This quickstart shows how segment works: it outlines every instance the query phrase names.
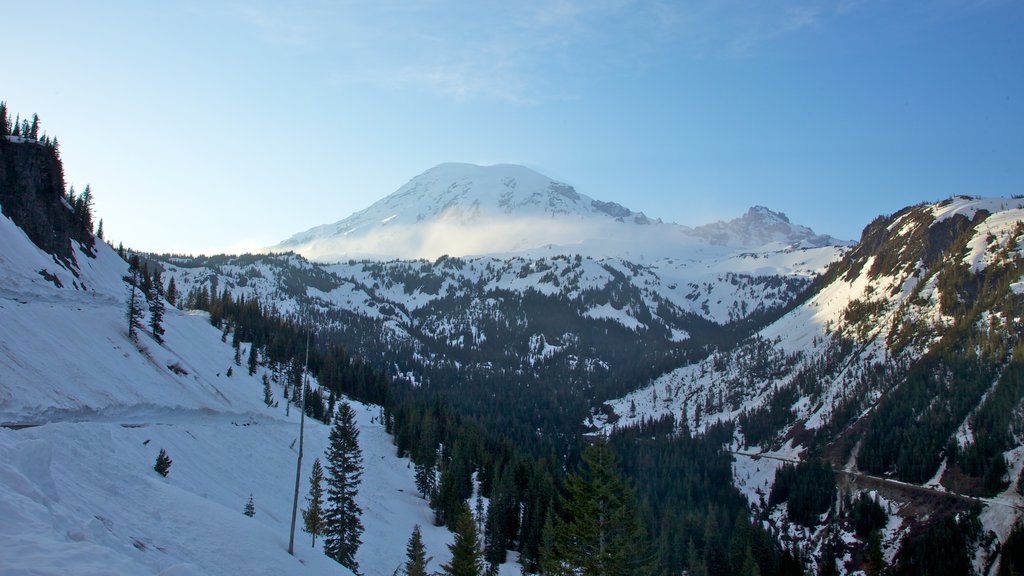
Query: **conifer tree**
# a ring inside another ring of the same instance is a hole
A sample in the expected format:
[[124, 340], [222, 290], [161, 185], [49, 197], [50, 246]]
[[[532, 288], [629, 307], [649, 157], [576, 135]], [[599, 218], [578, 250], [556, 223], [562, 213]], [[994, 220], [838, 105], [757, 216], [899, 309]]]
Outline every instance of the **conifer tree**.
[[425, 555], [425, 548], [422, 539], [420, 525], [415, 525], [407, 546], [407, 561], [403, 566], [404, 576], [427, 576], [427, 565], [429, 560]]
[[105, 240], [105, 235], [103, 223], [103, 219], [101, 217], [98, 224], [96, 233], [96, 237], [101, 240]]
[[5, 101], [0, 101], [0, 137], [4, 137], [10, 134], [10, 120], [8, 116], [8, 109]]
[[91, 192], [91, 186], [87, 184], [79, 199], [81, 207], [78, 211], [79, 222], [82, 230], [90, 234], [93, 232], [92, 209], [93, 211], [93, 196]]
[[448, 546], [452, 554], [452, 560], [447, 564], [441, 566], [447, 576], [482, 576], [484, 572], [484, 560], [480, 549], [478, 533], [468, 504], [464, 501], [458, 511], [454, 520], [455, 533], [453, 543]]
[[152, 281], [149, 284], [149, 293], [148, 297], [150, 316], [150, 327], [152, 331], [154, 339], [159, 343], [164, 343], [163, 335], [166, 333], [162, 323], [165, 311], [164, 296], [162, 281], [158, 268], [154, 272]]
[[309, 507], [302, 511], [304, 525], [303, 530], [312, 535], [312, 541], [311, 546], [315, 548], [316, 538], [323, 533], [324, 512], [323, 507], [323, 489], [322, 484], [324, 479], [322, 466], [318, 457], [313, 464], [309, 481], [309, 492], [306, 498]]
[[[173, 306], [177, 306], [178, 292], [175, 279], [172, 275], [169, 281], [166, 290], [166, 298], [169, 303]], [[102, 219], [100, 222], [100, 228], [102, 231]]]
[[562, 515], [556, 521], [554, 533], [554, 561], [550, 567], [552, 573], [588, 576], [626, 576], [645, 573], [647, 559], [644, 544], [643, 529], [637, 514], [632, 490], [617, 469], [616, 462], [604, 436], [598, 436], [584, 452], [580, 469], [566, 478]]
[[249, 346], [249, 352], [247, 360], [247, 366], [249, 375], [253, 375], [256, 373], [258, 361], [258, 353], [257, 348], [254, 343]]
[[342, 402], [339, 407], [333, 428], [330, 434], [327, 455], [327, 496], [324, 515], [325, 554], [354, 571], [359, 570], [354, 556], [360, 545], [363, 528], [360, 517], [362, 512], [355, 500], [363, 471], [361, 450], [358, 444], [358, 430], [355, 425], [353, 408], [346, 402]]
[[28, 137], [34, 140], [38, 140], [39, 136], [40, 121], [37, 114], [33, 114], [31, 122], [28, 133]]
[[433, 462], [427, 462], [425, 463], [417, 463], [414, 467], [414, 476], [416, 486], [422, 497], [429, 500], [432, 499], [437, 487], [436, 471]]
[[263, 383], [264, 403], [269, 407], [273, 405], [273, 397], [271, 385], [269, 378], [265, 372], [262, 378]]
[[128, 334], [131, 339], [136, 339], [138, 330], [142, 329], [143, 307], [141, 285], [141, 279], [142, 275], [139, 266], [139, 261], [137, 256], [132, 256], [129, 262], [129, 274], [123, 278], [129, 285], [128, 290], [126, 316], [128, 327]]
[[165, 477], [168, 475], [172, 461], [165, 450], [161, 447], [153, 469]]
[[250, 494], [244, 509], [244, 515], [252, 518], [255, 514], [255, 509], [253, 497], [251, 493]]

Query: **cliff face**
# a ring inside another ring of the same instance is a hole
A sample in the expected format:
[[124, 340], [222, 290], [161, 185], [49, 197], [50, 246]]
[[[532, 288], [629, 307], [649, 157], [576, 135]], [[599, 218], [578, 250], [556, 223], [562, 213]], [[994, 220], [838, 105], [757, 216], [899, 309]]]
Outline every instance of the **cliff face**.
[[35, 141], [7, 138], [0, 138], [0, 211], [25, 231], [35, 245], [67, 263], [76, 263], [71, 239], [91, 247], [93, 243], [91, 232], [75, 215], [64, 199], [64, 181], [62, 164], [54, 149]]

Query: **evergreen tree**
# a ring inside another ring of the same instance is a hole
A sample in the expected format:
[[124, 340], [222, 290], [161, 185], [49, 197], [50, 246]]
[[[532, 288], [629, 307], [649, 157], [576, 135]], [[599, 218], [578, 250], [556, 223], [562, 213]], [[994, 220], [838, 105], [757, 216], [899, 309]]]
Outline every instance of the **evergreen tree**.
[[417, 489], [423, 498], [428, 499], [432, 499], [437, 487], [436, 471], [432, 462], [428, 462], [423, 464], [417, 463], [414, 467], [414, 476]]
[[604, 436], [598, 436], [584, 452], [580, 469], [566, 478], [562, 510], [563, 514], [557, 519], [554, 537], [554, 557], [556, 562], [551, 568], [553, 573], [586, 576], [626, 576], [645, 573], [646, 554], [644, 550], [643, 529], [638, 518], [632, 490], [616, 467], [616, 462]]
[[142, 275], [140, 270], [138, 257], [133, 255], [129, 262], [129, 274], [123, 278], [129, 285], [128, 290], [126, 316], [128, 327], [128, 334], [131, 339], [136, 339], [138, 330], [142, 329], [143, 307], [141, 285], [141, 279]]
[[247, 366], [249, 375], [253, 375], [256, 373], [258, 362], [258, 353], [257, 348], [253, 342], [249, 348], [249, 352], [247, 360]]
[[150, 316], [150, 327], [152, 331], [154, 339], [159, 343], [164, 343], [163, 337], [165, 330], [162, 324], [165, 311], [164, 296], [162, 281], [159, 270], [154, 270], [153, 278], [149, 285], [149, 297], [148, 297]]
[[[179, 295], [178, 290], [176, 284], [175, 278], [172, 276], [169, 281], [166, 291], [166, 298], [169, 303], [173, 306], [177, 306], [177, 300]], [[100, 230], [102, 230], [102, 219], [100, 222]]]
[[161, 447], [153, 469], [165, 477], [168, 475], [172, 461], [165, 450]]
[[103, 224], [103, 220], [102, 217], [99, 221], [97, 228], [96, 235], [100, 240], [105, 240], [105, 234]]
[[271, 385], [270, 380], [266, 373], [264, 373], [262, 378], [263, 382], [264, 403], [269, 407], [273, 405], [273, 397]]
[[244, 509], [244, 513], [246, 516], [253, 517], [255, 514], [255, 509], [253, 497], [251, 493], [250, 494]]
[[8, 109], [5, 101], [0, 101], [0, 137], [4, 137], [10, 134], [10, 120], [8, 116]]
[[335, 423], [330, 434], [327, 455], [327, 498], [324, 512], [323, 527], [326, 554], [351, 570], [358, 571], [355, 553], [360, 545], [363, 528], [360, 518], [362, 512], [355, 500], [362, 474], [362, 455], [358, 443], [358, 430], [355, 425], [353, 408], [346, 402], [342, 402], [338, 410]]
[[885, 561], [881, 544], [881, 538], [878, 530], [875, 530], [870, 533], [868, 543], [868, 560], [869, 566], [867, 572], [871, 576], [879, 576], [884, 573], [887, 566]]
[[33, 114], [30, 126], [28, 132], [28, 137], [34, 140], [38, 140], [39, 136], [40, 122], [37, 114]]
[[91, 186], [87, 184], [82, 194], [79, 198], [82, 207], [78, 210], [78, 214], [80, 229], [87, 233], [91, 234], [93, 230], [92, 212], [93, 208], [93, 196], [91, 192]]
[[[304, 526], [304, 531], [312, 535], [312, 546], [314, 549], [317, 536], [323, 533], [323, 521], [324, 517], [323, 502], [323, 491], [322, 484], [324, 479], [322, 467], [319, 458], [314, 460], [309, 481], [309, 492], [306, 498], [308, 504], [308, 508], [302, 511]], [[266, 381], [268, 386], [270, 381]]]
[[404, 576], [427, 576], [427, 565], [429, 560], [425, 555], [425, 548], [422, 539], [420, 527], [417, 523], [414, 529], [407, 545], [407, 560], [403, 567]]
[[463, 502], [454, 519], [455, 531], [453, 543], [448, 546], [452, 554], [452, 560], [447, 564], [441, 566], [447, 576], [482, 576], [484, 572], [484, 560], [480, 548], [477, 530], [468, 504]]

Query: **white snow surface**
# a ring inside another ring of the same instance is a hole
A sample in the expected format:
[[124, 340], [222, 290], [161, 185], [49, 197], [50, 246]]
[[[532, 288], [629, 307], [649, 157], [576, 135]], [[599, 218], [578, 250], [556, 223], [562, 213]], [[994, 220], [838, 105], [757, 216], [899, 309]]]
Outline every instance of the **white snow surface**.
[[[144, 330], [136, 346], [126, 335], [124, 315], [126, 263], [100, 241], [95, 259], [78, 252], [78, 277], [36, 248], [10, 220], [0, 216], [0, 425], [0, 477], [0, 575], [131, 574], [191, 575], [274, 574], [345, 574], [350, 572], [311, 547], [309, 535], [297, 530], [294, 558], [287, 553], [298, 431], [297, 411], [262, 404], [262, 370], [252, 377], [233, 363], [233, 350], [204, 316], [167, 308], [165, 345], [158, 344]], [[433, 571], [449, 558], [450, 533], [433, 525], [430, 507], [416, 493], [410, 461], [395, 458], [393, 445], [378, 418], [380, 408], [354, 403], [365, 469], [359, 496], [365, 530], [357, 558], [365, 575], [390, 575], [404, 559], [405, 546], [415, 524], [420, 524]], [[323, 455], [330, 427], [307, 419], [301, 493], [304, 498], [312, 460]], [[166, 479], [153, 470], [156, 455], [164, 447], [174, 462]], [[251, 519], [241, 513], [251, 493], [257, 512]], [[42, 277], [40, 269], [57, 277], [63, 289]], [[502, 574], [518, 574], [518, 566], [504, 565]]]
[[845, 244], [828, 236], [816, 235], [807, 227], [791, 224], [786, 215], [755, 206], [742, 218], [695, 228], [655, 220], [613, 202], [602, 202], [577, 192], [572, 186], [551, 179], [523, 166], [509, 164], [486, 166], [461, 163], [445, 163], [424, 172], [382, 200], [336, 223], [319, 226], [298, 234], [268, 249], [275, 252], [294, 251], [313, 260], [332, 262], [348, 259], [437, 258], [443, 255], [459, 256], [547, 251], [579, 253], [596, 257], [655, 258], [678, 256], [704, 246], [750, 248], [775, 244], [777, 249], [788, 247], [816, 247]]

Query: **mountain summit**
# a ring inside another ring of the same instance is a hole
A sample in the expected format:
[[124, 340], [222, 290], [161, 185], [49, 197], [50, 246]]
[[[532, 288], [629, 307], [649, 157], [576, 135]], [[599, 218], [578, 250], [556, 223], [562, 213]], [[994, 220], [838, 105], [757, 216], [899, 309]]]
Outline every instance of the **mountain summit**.
[[777, 242], [787, 245], [796, 245], [802, 247], [817, 247], [831, 245], [848, 245], [853, 243], [844, 242], [830, 236], [816, 234], [808, 227], [791, 223], [785, 213], [775, 212], [764, 206], [754, 206], [743, 216], [727, 222], [717, 222], [693, 228], [693, 234], [704, 238], [714, 244], [755, 247]]
[[613, 202], [595, 200], [562, 183], [523, 166], [507, 165], [482, 166], [460, 163], [444, 163], [422, 173], [390, 195], [341, 221], [312, 228], [271, 247], [271, 251], [293, 251], [313, 260], [327, 261], [360, 258], [434, 258], [444, 255], [458, 256], [548, 250], [582, 253], [595, 256], [641, 256], [649, 257], [675, 255], [686, 249], [725, 246], [751, 248], [773, 243], [804, 246], [836, 245], [841, 243], [827, 236], [816, 236], [809, 228], [790, 224], [785, 215], [760, 207], [753, 208], [743, 218], [693, 229], [657, 220]]

